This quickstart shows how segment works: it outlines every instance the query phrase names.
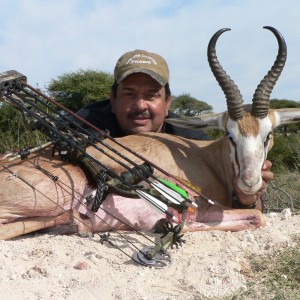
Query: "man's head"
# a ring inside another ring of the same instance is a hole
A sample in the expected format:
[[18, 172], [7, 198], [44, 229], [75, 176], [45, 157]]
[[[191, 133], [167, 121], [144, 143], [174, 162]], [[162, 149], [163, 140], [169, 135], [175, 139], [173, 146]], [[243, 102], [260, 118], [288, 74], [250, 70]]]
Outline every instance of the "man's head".
[[142, 132], [159, 132], [163, 126], [164, 120], [167, 115], [171, 102], [171, 95], [169, 87], [169, 71], [166, 61], [159, 55], [142, 50], [137, 50], [128, 52], [121, 56], [116, 65], [114, 72], [115, 82], [112, 88], [110, 97], [112, 106], [112, 111], [115, 115], [120, 126], [126, 134], [130, 134]]

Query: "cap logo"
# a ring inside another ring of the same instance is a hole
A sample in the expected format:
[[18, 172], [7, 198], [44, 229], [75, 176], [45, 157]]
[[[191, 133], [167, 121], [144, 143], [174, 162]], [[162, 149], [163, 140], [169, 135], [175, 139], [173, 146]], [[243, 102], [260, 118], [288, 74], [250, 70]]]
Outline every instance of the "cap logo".
[[131, 58], [127, 60], [125, 64], [153, 64], [157, 65], [158, 64], [155, 59], [150, 56], [149, 56], [145, 54], [135, 54], [135, 55], [131, 57]]
[[165, 86], [169, 79], [169, 70], [166, 62], [164, 58], [154, 53], [149, 52], [142, 50], [136, 50], [125, 53], [121, 56], [117, 62], [114, 71], [114, 76], [118, 84], [128, 76], [135, 73], [143, 73], [148, 75], [158, 82], [161, 86]]

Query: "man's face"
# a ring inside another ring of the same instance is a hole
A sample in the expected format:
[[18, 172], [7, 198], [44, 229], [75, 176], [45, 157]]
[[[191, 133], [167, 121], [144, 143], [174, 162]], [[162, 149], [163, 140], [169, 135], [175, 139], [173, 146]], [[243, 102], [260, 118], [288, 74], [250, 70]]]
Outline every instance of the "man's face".
[[121, 128], [127, 134], [131, 134], [145, 132], [159, 132], [163, 125], [164, 120], [168, 113], [171, 102], [171, 96], [166, 101], [165, 96], [165, 88], [163, 87], [149, 75], [142, 73], [137, 73], [128, 76], [118, 85], [117, 94], [115, 98], [111, 95], [112, 112], [114, 113]]

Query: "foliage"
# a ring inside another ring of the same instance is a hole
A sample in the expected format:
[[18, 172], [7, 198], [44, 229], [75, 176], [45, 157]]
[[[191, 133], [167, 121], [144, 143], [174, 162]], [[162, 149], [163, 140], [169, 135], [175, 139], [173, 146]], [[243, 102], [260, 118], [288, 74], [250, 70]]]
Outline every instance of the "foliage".
[[274, 138], [275, 142], [273, 147], [269, 153], [268, 159], [273, 162], [273, 168], [272, 166], [273, 171], [279, 173], [285, 171], [300, 171], [300, 134], [292, 134], [287, 136], [283, 134], [275, 134]]
[[300, 244], [300, 239], [296, 235], [295, 240], [295, 246], [291, 246], [282, 250], [278, 250], [267, 257], [263, 256], [255, 257], [250, 257], [250, 270], [245, 269], [243, 273], [248, 278], [247, 283], [247, 287], [224, 299], [234, 299], [238, 300], [255, 299], [289, 299], [294, 300], [299, 299], [300, 285], [300, 252], [299, 248]]
[[[270, 101], [270, 108], [276, 109], [289, 108], [300, 108], [300, 101], [295, 101], [283, 99], [279, 100], [280, 99], [273, 99], [271, 100]], [[300, 122], [297, 123], [281, 126], [275, 131], [280, 132], [286, 134], [289, 132], [292, 133], [297, 133], [300, 129]]]
[[298, 102], [296, 101], [283, 99], [279, 100], [280, 99], [271, 99], [270, 102], [270, 108], [274, 109], [289, 108], [300, 108], [300, 103], [298, 100]]
[[292, 172], [284, 171], [280, 173], [275, 172], [273, 181], [269, 182], [267, 192], [263, 194], [263, 210], [265, 213], [272, 212], [281, 212], [283, 209], [288, 208], [295, 214], [300, 213], [300, 175], [298, 171]]
[[205, 129], [204, 127], [203, 131], [204, 131], [208, 134], [211, 139], [211, 140], [215, 140], [220, 138], [220, 137], [224, 136], [224, 131], [220, 129], [216, 128], [211, 128]]
[[109, 97], [109, 93], [114, 80], [112, 75], [108, 73], [99, 71], [91, 70], [84, 70], [80, 69], [79, 71], [71, 73], [65, 73], [56, 79], [51, 80], [49, 85], [47, 89], [50, 96], [60, 103], [64, 106], [73, 111], [77, 111], [81, 108], [86, 105]]
[[12, 105], [4, 104], [0, 107], [0, 129], [1, 127], [0, 136], [1, 141], [0, 148], [0, 153], [13, 150], [17, 150], [21, 149], [25, 147], [35, 146], [42, 143], [46, 141], [46, 138], [39, 132], [35, 131], [33, 132], [29, 131], [25, 124], [23, 119], [21, 113], [11, 106]]
[[170, 110], [175, 112], [180, 115], [185, 116], [191, 116], [198, 115], [204, 113], [210, 113], [212, 110], [212, 106], [211, 106], [205, 102], [198, 100], [197, 99], [190, 96], [190, 94], [183, 94], [179, 96], [173, 96], [172, 104], [171, 105]]

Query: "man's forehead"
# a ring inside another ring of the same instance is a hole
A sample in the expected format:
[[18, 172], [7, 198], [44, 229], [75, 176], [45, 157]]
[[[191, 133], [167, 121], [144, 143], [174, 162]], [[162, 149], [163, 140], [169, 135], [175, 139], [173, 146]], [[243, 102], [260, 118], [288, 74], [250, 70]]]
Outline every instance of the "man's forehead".
[[140, 89], [144, 88], [145, 89], [158, 90], [162, 88], [163, 88], [159, 83], [149, 76], [141, 73], [137, 74], [135, 74], [128, 76], [125, 80], [121, 81], [119, 85], [121, 89]]
[[120, 85], [120, 89], [123, 90], [145, 90], [154, 91], [158, 91], [162, 89], [163, 89], [163, 88], [159, 86], [157, 87], [146, 86], [134, 85], [129, 84], [127, 85]]

